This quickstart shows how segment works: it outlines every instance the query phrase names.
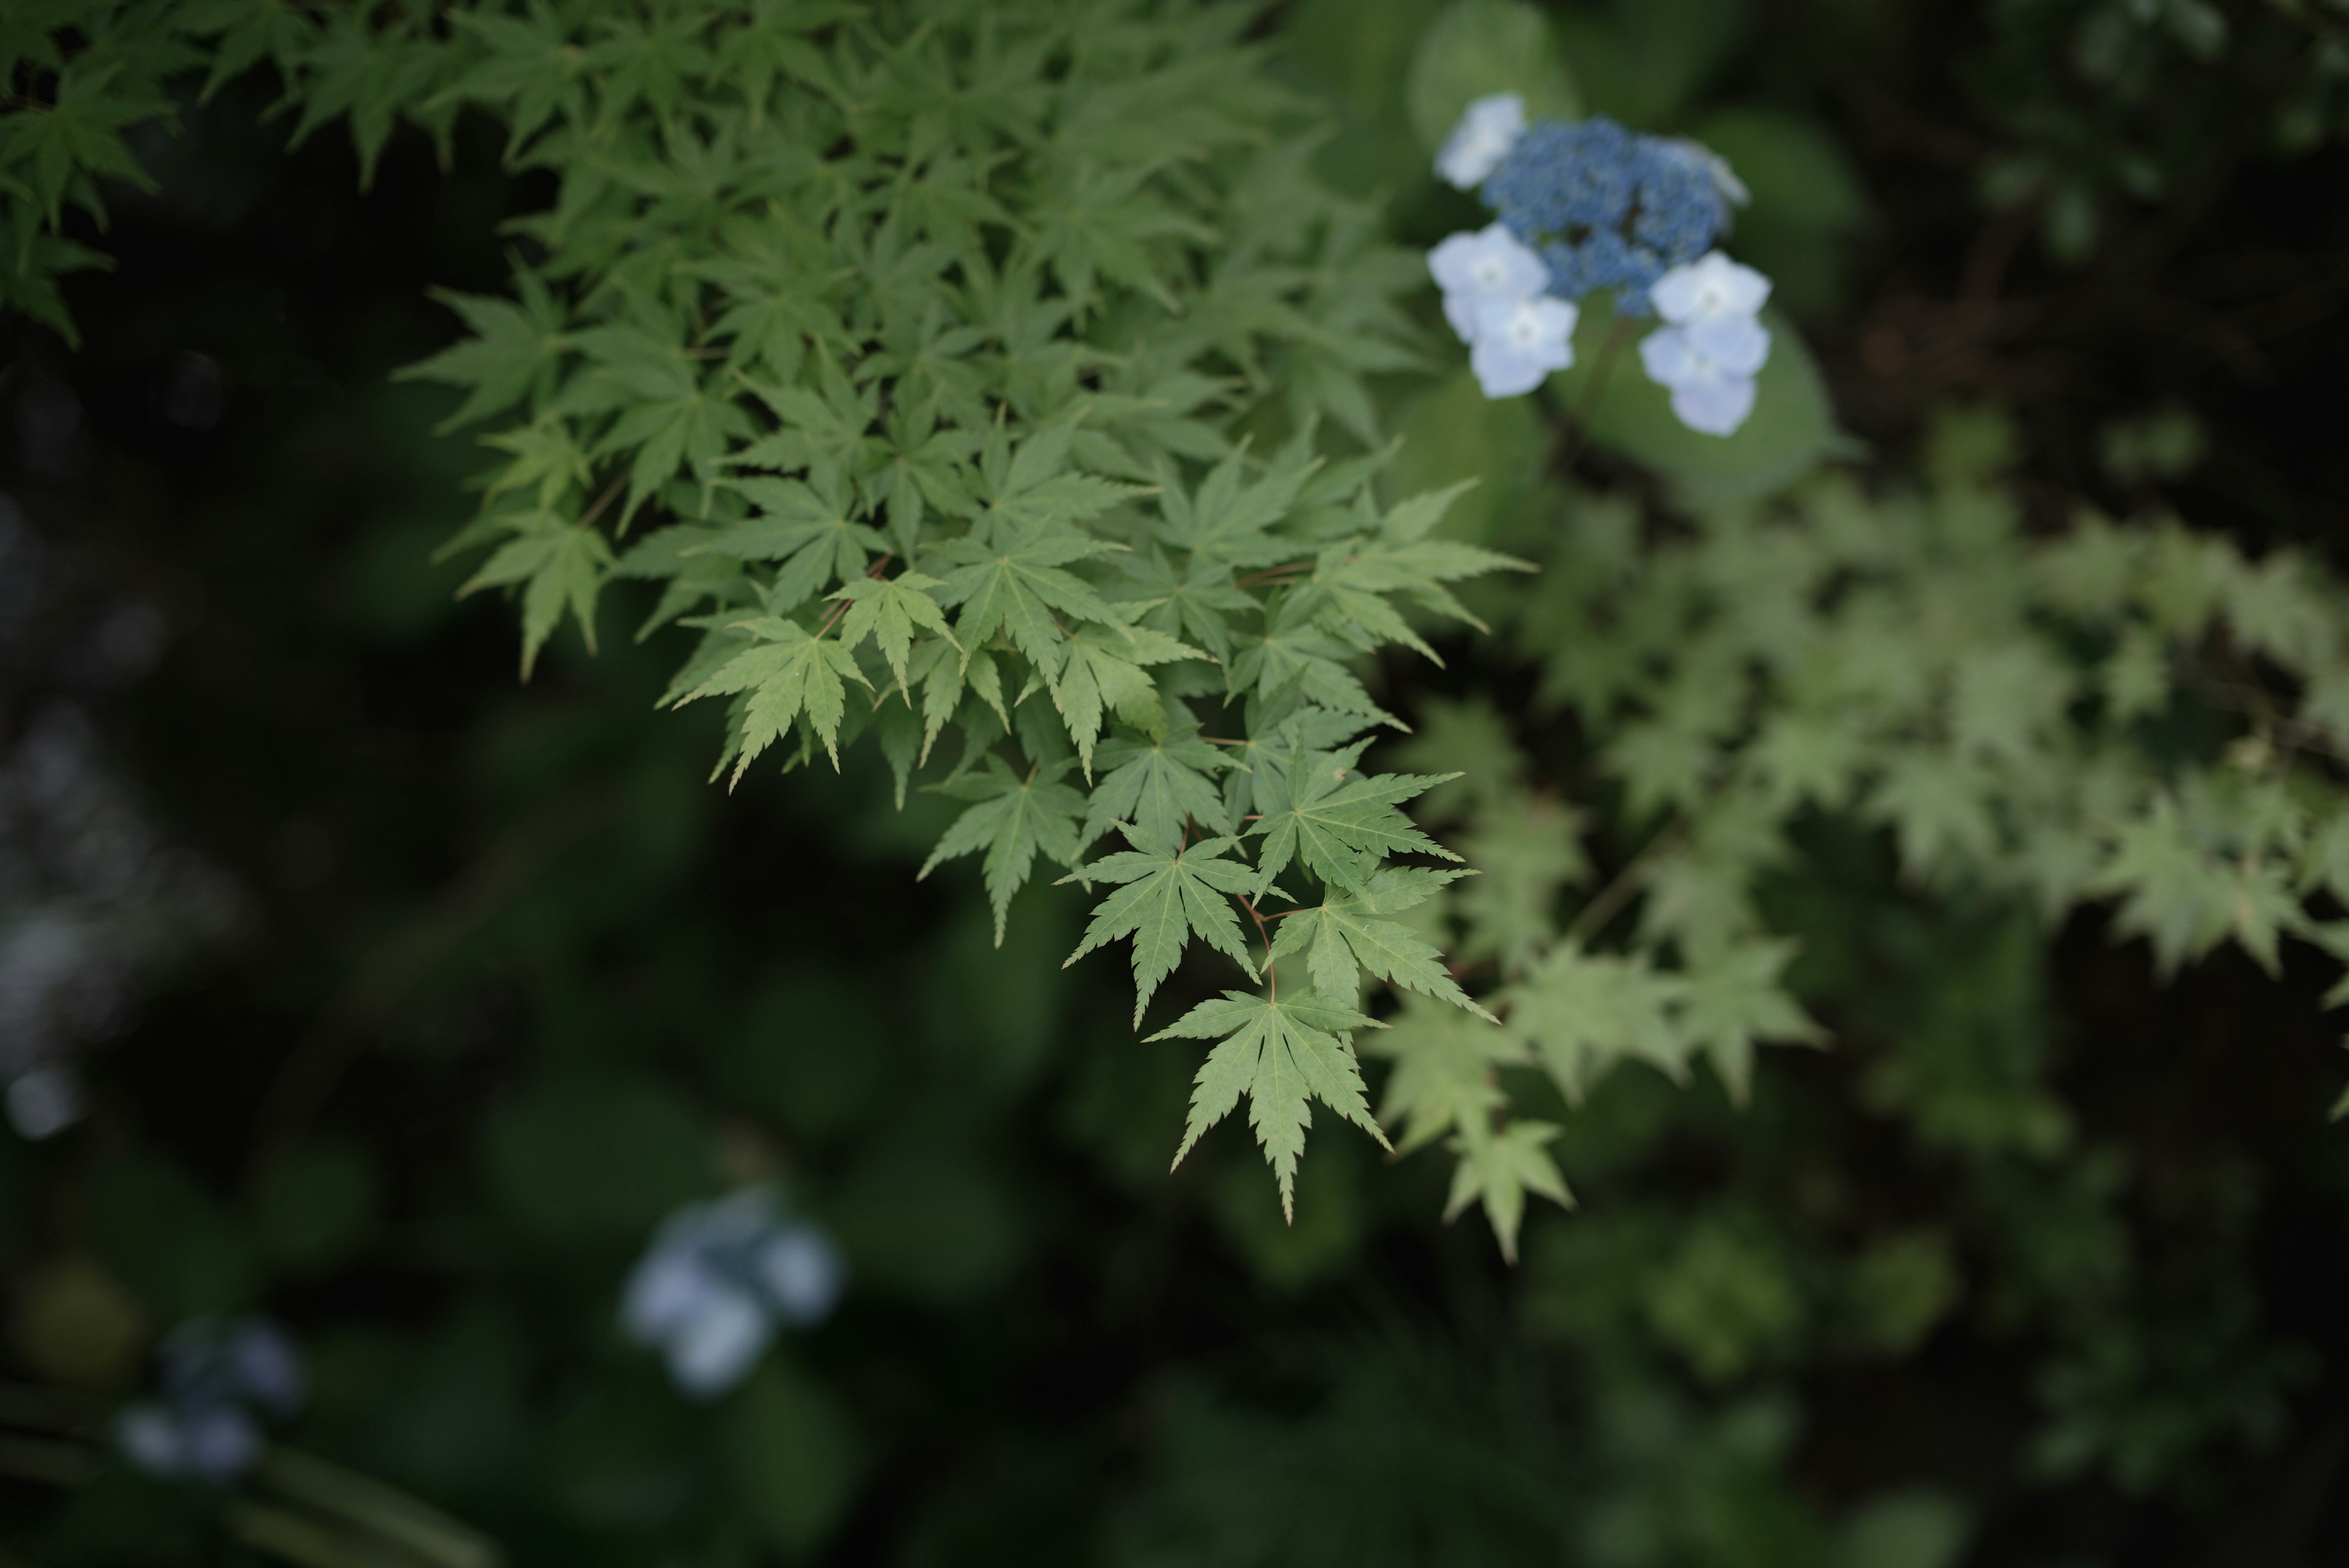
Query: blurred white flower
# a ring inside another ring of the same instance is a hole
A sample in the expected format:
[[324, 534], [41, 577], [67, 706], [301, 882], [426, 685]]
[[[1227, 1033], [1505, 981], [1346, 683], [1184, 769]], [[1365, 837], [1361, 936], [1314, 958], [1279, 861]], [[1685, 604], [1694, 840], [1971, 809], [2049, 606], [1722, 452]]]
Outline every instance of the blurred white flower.
[[1771, 281], [1756, 271], [1735, 262], [1715, 250], [1694, 262], [1668, 271], [1650, 288], [1650, 298], [1659, 315], [1667, 324], [1684, 328], [1690, 340], [1705, 357], [1729, 367], [1744, 366], [1735, 373], [1753, 374], [1767, 355], [1768, 335], [1756, 317], [1771, 291]]
[[1463, 341], [1474, 341], [1476, 310], [1489, 303], [1514, 304], [1541, 294], [1548, 282], [1548, 270], [1539, 255], [1513, 234], [1498, 222], [1479, 232], [1453, 234], [1427, 254], [1430, 272], [1443, 291], [1444, 315]]
[[1468, 190], [1480, 183], [1497, 165], [1526, 130], [1527, 121], [1525, 99], [1517, 93], [1501, 93], [1480, 98], [1470, 103], [1437, 155], [1435, 169], [1441, 177], [1458, 189]]
[[1476, 313], [1470, 365], [1488, 400], [1529, 392], [1553, 371], [1568, 368], [1573, 362], [1572, 337], [1578, 313], [1573, 305], [1544, 296], [1507, 303], [1489, 300]]
[[1761, 358], [1724, 363], [1707, 355], [1692, 342], [1688, 328], [1671, 326], [1653, 333], [1640, 344], [1641, 360], [1650, 378], [1669, 389], [1674, 414], [1687, 426], [1706, 434], [1726, 436], [1734, 432], [1751, 413], [1757, 392], [1753, 372], [1760, 368]]
[[811, 1222], [780, 1218], [771, 1190], [753, 1187], [715, 1201], [689, 1205], [666, 1219], [632, 1272], [624, 1292], [620, 1320], [630, 1336], [662, 1354], [679, 1389], [696, 1398], [712, 1398], [740, 1383], [767, 1349], [780, 1325], [810, 1326], [829, 1315], [846, 1283], [846, 1264], [831, 1239]]

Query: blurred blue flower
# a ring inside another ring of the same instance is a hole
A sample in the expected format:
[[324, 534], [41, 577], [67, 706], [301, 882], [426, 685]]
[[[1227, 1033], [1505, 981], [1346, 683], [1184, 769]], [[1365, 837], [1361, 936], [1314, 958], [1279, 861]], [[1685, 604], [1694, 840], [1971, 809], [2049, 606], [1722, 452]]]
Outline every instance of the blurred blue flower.
[[1429, 270], [1443, 290], [1444, 315], [1464, 342], [1474, 339], [1475, 313], [1485, 303], [1515, 304], [1542, 292], [1550, 276], [1542, 258], [1513, 236], [1505, 225], [1496, 223], [1479, 232], [1454, 234], [1428, 253]]
[[1516, 93], [1504, 93], [1485, 96], [1471, 102], [1438, 153], [1435, 167], [1440, 176], [1458, 189], [1471, 189], [1484, 181], [1525, 130], [1526, 119], [1525, 100]]
[[663, 1354], [677, 1386], [695, 1398], [712, 1398], [740, 1383], [768, 1348], [779, 1325], [811, 1326], [831, 1314], [846, 1282], [845, 1262], [831, 1239], [812, 1223], [780, 1216], [771, 1189], [750, 1188], [718, 1200], [687, 1206], [664, 1221], [627, 1281], [621, 1308], [622, 1324], [632, 1337]]
[[159, 1397], [128, 1407], [116, 1424], [116, 1441], [133, 1464], [155, 1476], [226, 1483], [242, 1475], [258, 1458], [266, 1441], [259, 1415], [285, 1419], [299, 1410], [305, 1386], [298, 1354], [283, 1332], [264, 1319], [248, 1318], [228, 1322], [206, 1318], [184, 1324], [160, 1348]]
[[1573, 363], [1572, 336], [1578, 314], [1574, 306], [1547, 296], [1512, 302], [1487, 301], [1477, 308], [1470, 364], [1487, 399], [1515, 396], [1530, 391], [1550, 374]]

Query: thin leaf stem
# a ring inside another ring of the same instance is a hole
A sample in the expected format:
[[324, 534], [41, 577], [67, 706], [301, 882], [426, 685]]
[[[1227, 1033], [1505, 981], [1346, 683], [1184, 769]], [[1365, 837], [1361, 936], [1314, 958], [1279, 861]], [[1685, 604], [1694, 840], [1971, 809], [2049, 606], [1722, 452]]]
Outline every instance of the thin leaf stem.
[[577, 525], [583, 527], [589, 525], [601, 514], [624, 490], [626, 483], [626, 475], [616, 476], [579, 519]]
[[1661, 831], [1597, 894], [1586, 904], [1560, 937], [1562, 946], [1579, 947], [1599, 932], [1653, 877], [1662, 858], [1684, 842], [1694, 823], [1692, 815], [1685, 812]]

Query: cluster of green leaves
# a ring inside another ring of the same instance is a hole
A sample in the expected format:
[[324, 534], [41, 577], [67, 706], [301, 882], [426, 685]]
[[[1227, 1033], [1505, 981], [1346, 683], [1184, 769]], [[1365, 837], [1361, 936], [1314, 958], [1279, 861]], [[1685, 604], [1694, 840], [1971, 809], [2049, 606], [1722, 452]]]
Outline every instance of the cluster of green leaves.
[[[450, 296], [471, 335], [409, 373], [466, 389], [453, 424], [492, 423], [482, 513], [450, 547], [491, 551], [467, 587], [519, 596], [524, 674], [566, 616], [594, 646], [601, 592], [616, 577], [660, 585], [641, 636], [678, 621], [699, 635], [667, 701], [726, 700], [722, 771], [735, 779], [771, 750], [792, 767], [872, 733], [905, 793], [916, 774], [969, 804], [924, 867], [979, 855], [999, 930], [1040, 856], [1109, 892], [1077, 953], [1130, 937], [1140, 1013], [1196, 938], [1260, 979], [1237, 924], [1244, 909], [1269, 950], [1267, 900], [1399, 906], [1434, 883], [1378, 878], [1392, 856], [1440, 853], [1395, 810], [1423, 782], [1359, 775], [1364, 732], [1389, 723], [1352, 666], [1389, 643], [1432, 651], [1406, 616], [1464, 617], [1446, 585], [1511, 564], [1495, 553], [1433, 536], [1446, 494], [1379, 506], [1371, 489], [1384, 455], [1367, 377], [1413, 365], [1413, 331], [1396, 299], [1421, 279], [1417, 258], [1380, 244], [1374, 209], [1335, 196], [1310, 173], [1310, 102], [1271, 79], [1239, 5], [1155, 9], [1117, 0], [999, 8], [961, 0], [851, 7], [828, 3], [467, 5], [432, 15], [375, 6], [312, 14], [232, 1], [108, 14], [122, 26], [207, 41], [214, 83], [266, 57], [303, 110], [295, 136], [347, 116], [366, 175], [403, 117], [441, 138], [468, 107], [503, 120], [510, 164], [556, 177], [552, 206], [523, 222], [513, 297]], [[1349, 1042], [1357, 996], [1278, 995], [1266, 975], [1269, 1024], [1212, 1014], [1232, 1034], [1202, 1072], [1197, 1131], [1244, 1091], [1286, 1194], [1312, 1097], [1368, 1126]], [[1466, 1004], [1431, 950], [1375, 948], [1362, 961]], [[1351, 982], [1351, 971], [1333, 913], [1299, 921], [1321, 983]], [[62, 82], [102, 71], [102, 31], [68, 59], [52, 18], [29, 33]], [[76, 180], [130, 167], [112, 142], [71, 167]]]
[[[1425, 814], [1486, 877], [1444, 890], [1422, 909], [1424, 939], [1490, 966], [1500, 1032], [1413, 1002], [1373, 1048], [1395, 1060], [1383, 1113], [1414, 1147], [1446, 1138], [1460, 1158], [1454, 1204], [1482, 1199], [1506, 1246], [1528, 1191], [1564, 1199], [1558, 1173], [1541, 1150], [1556, 1127], [1507, 1116], [1509, 1069], [1539, 1066], [1571, 1102], [1616, 1063], [1640, 1060], [1677, 1078], [1702, 1057], [1742, 1100], [1755, 1041], [1811, 1042], [1821, 1035], [1780, 979], [1793, 950], [1757, 898], [1771, 878], [1803, 875], [1796, 830], [1822, 818], [1887, 835], [1913, 886], [2010, 901], [2053, 923], [2078, 906], [2110, 902], [2116, 932], [2147, 940], [2164, 974], [2231, 940], [2272, 974], [2286, 936], [2349, 958], [2349, 804], [2338, 771], [2349, 746], [2349, 594], [2303, 557], [2282, 549], [2257, 560], [2173, 520], [2122, 524], [2085, 514], [2057, 534], [2033, 537], [2000, 477], [2012, 435], [1994, 415], [1945, 419], [1928, 452], [1928, 484], [1872, 493], [1843, 475], [1825, 475], [1775, 504], [1723, 503], [1653, 517], [1625, 498], [1579, 494], [1529, 507], [1523, 526], [1547, 535], [1540, 576], [1491, 607], [1539, 673], [1539, 705], [1569, 712], [1592, 750], [1568, 805], [1557, 778], [1536, 778], [1507, 722], [1474, 702], [1438, 711], [1402, 752], [1413, 764], [1441, 755], [1472, 780], [1429, 797]], [[1620, 940], [1597, 945], [1620, 914], [1631, 917]]]
[[57, 285], [65, 275], [107, 265], [104, 254], [64, 233], [67, 212], [79, 211], [103, 226], [108, 217], [99, 182], [109, 179], [152, 188], [124, 137], [125, 130], [153, 119], [169, 108], [166, 78], [188, 69], [199, 58], [175, 25], [182, 6], [174, 0], [141, 5], [91, 5], [80, 0], [26, 0], [0, 17], [0, 309], [18, 312], [74, 339], [74, 327]]

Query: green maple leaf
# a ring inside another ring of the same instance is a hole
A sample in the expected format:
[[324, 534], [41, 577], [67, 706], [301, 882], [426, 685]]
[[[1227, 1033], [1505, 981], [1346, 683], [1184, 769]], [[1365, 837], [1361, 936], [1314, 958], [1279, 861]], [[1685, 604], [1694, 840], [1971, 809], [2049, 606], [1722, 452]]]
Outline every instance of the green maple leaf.
[[976, 802], [948, 829], [916, 875], [923, 879], [940, 863], [984, 849], [983, 874], [994, 911], [996, 944], [1001, 944], [1010, 898], [1028, 879], [1039, 851], [1064, 866], [1074, 864], [1079, 851], [1075, 821], [1083, 809], [1083, 798], [1059, 780], [1072, 763], [1065, 761], [1040, 766], [1023, 779], [999, 757], [988, 754], [986, 773], [945, 785], [946, 792]]
[[1040, 670], [1057, 670], [1067, 634], [1055, 617], [1056, 610], [1081, 620], [1115, 623], [1119, 617], [1091, 585], [1062, 568], [1068, 564], [1110, 553], [1117, 546], [1065, 526], [1036, 524], [997, 531], [1000, 544], [991, 546], [974, 536], [945, 543], [926, 553], [926, 563], [947, 566], [937, 597], [948, 607], [959, 607], [954, 628], [962, 647], [975, 651], [999, 629]]
[[1238, 843], [1230, 837], [1211, 838], [1180, 848], [1160, 848], [1136, 831], [1128, 837], [1140, 847], [1102, 857], [1066, 880], [1101, 881], [1121, 885], [1099, 904], [1080, 944], [1064, 963], [1064, 967], [1108, 942], [1124, 937], [1133, 938], [1133, 964], [1137, 991], [1133, 1019], [1136, 1028], [1157, 985], [1174, 970], [1193, 934], [1232, 958], [1256, 978], [1229, 896], [1246, 894], [1255, 879], [1245, 863], [1221, 858]]
[[1369, 1110], [1360, 1069], [1349, 1040], [1351, 1031], [1377, 1025], [1350, 1008], [1326, 1003], [1310, 991], [1284, 1000], [1233, 991], [1203, 1004], [1151, 1039], [1188, 1038], [1219, 1040], [1197, 1075], [1185, 1134], [1174, 1161], [1177, 1166], [1204, 1132], [1233, 1109], [1244, 1095], [1249, 1100], [1249, 1118], [1279, 1185], [1285, 1215], [1292, 1219], [1294, 1175], [1316, 1098], [1371, 1135], [1383, 1148], [1391, 1147]]
[[521, 401], [544, 395], [567, 346], [564, 305], [532, 271], [517, 265], [513, 270], [519, 301], [435, 290], [434, 296], [461, 317], [472, 336], [427, 358], [395, 370], [394, 379], [428, 379], [471, 389], [460, 409], [438, 428], [445, 431], [495, 415]]
[[1125, 724], [1150, 736], [1165, 732], [1165, 711], [1147, 666], [1206, 656], [1199, 651], [1147, 627], [1109, 624], [1082, 627], [1062, 646], [1061, 665], [1048, 675], [1048, 684], [1087, 775], [1091, 775], [1093, 752], [1107, 707]]
[[738, 623], [755, 639], [753, 645], [734, 655], [677, 701], [678, 706], [706, 695], [748, 693], [734, 752], [735, 765], [730, 786], [738, 782], [752, 761], [802, 717], [838, 768], [837, 735], [844, 710], [846, 679], [867, 684], [848, 649], [836, 640], [814, 637], [795, 622], [771, 616]]
[[485, 50], [464, 73], [439, 94], [496, 106], [509, 124], [505, 157], [510, 161], [560, 107], [568, 119], [585, 119], [586, 53], [574, 46], [567, 28], [542, 5], [533, 5], [527, 19], [465, 12], [451, 13], [452, 26], [473, 38]]
[[829, 597], [850, 602], [839, 629], [842, 647], [854, 649], [868, 636], [873, 638], [902, 690], [908, 687], [907, 659], [914, 633], [917, 626], [953, 641], [941, 607], [929, 591], [942, 586], [937, 579], [910, 571], [890, 580], [861, 576], [846, 583]]
[[1557, 1125], [1538, 1120], [1516, 1120], [1497, 1132], [1480, 1127], [1455, 1137], [1451, 1146], [1457, 1158], [1445, 1210], [1445, 1220], [1454, 1219], [1473, 1200], [1480, 1200], [1506, 1262], [1516, 1262], [1516, 1242], [1528, 1191], [1567, 1208], [1575, 1207], [1573, 1199], [1546, 1147], [1561, 1130]]
[[120, 179], [140, 190], [151, 192], [155, 184], [132, 154], [119, 132], [137, 122], [168, 112], [169, 101], [127, 73], [121, 57], [103, 61], [103, 51], [92, 50], [67, 62], [57, 72], [47, 103], [29, 101], [0, 121], [0, 151], [10, 164], [25, 165], [32, 182], [26, 194], [52, 229], [59, 227], [67, 194], [78, 191], [78, 202], [104, 221], [94, 193], [93, 176]]
[[599, 457], [632, 453], [622, 518], [631, 517], [644, 500], [687, 466], [700, 479], [709, 475], [735, 441], [746, 439], [753, 432], [749, 414], [724, 389], [705, 383], [697, 364], [674, 337], [682, 327], [663, 323], [669, 329], [659, 335], [643, 325], [600, 327], [577, 332], [571, 340], [595, 363], [596, 370], [574, 383], [569, 402], [582, 410], [610, 409], [617, 415], [596, 446]]
[[1396, 853], [1421, 853], [1456, 862], [1459, 858], [1414, 826], [1397, 806], [1451, 775], [1361, 774], [1355, 768], [1365, 742], [1334, 753], [1296, 753], [1278, 777], [1259, 774], [1260, 820], [1253, 830], [1267, 840], [1259, 857], [1261, 888], [1268, 888], [1293, 859], [1324, 881], [1360, 892], [1378, 859]]
[[771, 410], [782, 427], [730, 455], [733, 465], [792, 470], [824, 468], [835, 472], [860, 472], [869, 467], [868, 456], [880, 443], [868, 433], [875, 411], [872, 401], [856, 389], [825, 351], [817, 354], [818, 388], [740, 378], [741, 383]]
[[2114, 923], [2122, 930], [2147, 938], [2154, 949], [2158, 971], [2167, 978], [2188, 956], [2199, 956], [2223, 937], [2229, 922], [2228, 895], [2230, 879], [2222, 862], [2191, 838], [2172, 798], [2164, 796], [2143, 816], [2119, 828], [2110, 858], [2090, 884], [2092, 893], [2124, 897]]
[[1219, 660], [1229, 657], [1232, 646], [1229, 617], [1255, 613], [1260, 607], [1253, 597], [1234, 586], [1230, 568], [1214, 562], [1195, 562], [1179, 574], [1163, 551], [1154, 545], [1122, 558], [1117, 563], [1131, 580], [1116, 591], [1116, 597], [1143, 606], [1138, 623], [1196, 641]]
[[1992, 858], [1999, 836], [1991, 807], [1994, 791], [1980, 767], [1952, 753], [1919, 748], [1903, 752], [1889, 766], [1865, 805], [1867, 815], [1893, 827], [1904, 870], [1914, 876], [1930, 876], [1954, 864], [1981, 864]]
[[1471, 831], [1457, 840], [1465, 860], [1481, 873], [1458, 892], [1455, 907], [1465, 926], [1462, 951], [1467, 957], [1497, 959], [1506, 973], [1516, 973], [1557, 936], [1553, 915], [1562, 889], [1584, 881], [1590, 870], [1582, 842], [1584, 822], [1580, 814], [1543, 796], [1513, 792], [1478, 810]]
[[1096, 272], [1153, 296], [1171, 311], [1178, 306], [1159, 275], [1159, 262], [1154, 255], [1168, 239], [1208, 240], [1211, 234], [1195, 220], [1143, 190], [1153, 171], [1146, 167], [1116, 171], [1102, 170], [1089, 158], [1077, 162], [1081, 171], [1050, 199], [1030, 211], [1039, 253], [1048, 260], [1070, 298], [1081, 304], [1091, 301]]
[[1754, 1044], [1758, 1042], [1818, 1044], [1825, 1033], [1781, 982], [1780, 974], [1795, 952], [1792, 942], [1751, 940], [1712, 954], [1691, 972], [1681, 1023], [1690, 1040], [1705, 1052], [1736, 1103], [1746, 1102]]
[[1158, 534], [1170, 545], [1190, 552], [1194, 558], [1240, 568], [1268, 566], [1303, 553], [1296, 541], [1269, 536], [1266, 530], [1288, 515], [1298, 493], [1319, 462], [1306, 447], [1287, 448], [1254, 484], [1246, 483], [1245, 452], [1235, 452], [1209, 473], [1194, 496], [1186, 495], [1169, 475], [1158, 499], [1164, 523]]
[[901, 551], [910, 555], [918, 539], [926, 508], [935, 507], [953, 516], [971, 517], [979, 508], [968, 487], [969, 460], [981, 446], [978, 438], [964, 429], [934, 429], [929, 416], [893, 419], [885, 458], [869, 479], [874, 495], [886, 504], [891, 527]]
[[1212, 774], [1231, 764], [1216, 749], [1199, 739], [1200, 726], [1187, 722], [1173, 725], [1158, 739], [1112, 739], [1102, 743], [1097, 755], [1102, 774], [1090, 797], [1084, 836], [1091, 842], [1121, 818], [1132, 821], [1145, 848], [1177, 844], [1186, 819], [1215, 834], [1229, 834], [1232, 826]]
[[1068, 526], [1094, 519], [1128, 498], [1151, 493], [1152, 487], [1116, 482], [1078, 471], [1070, 464], [1070, 449], [1077, 432], [1077, 420], [1064, 417], [1037, 431], [1014, 450], [1000, 427], [990, 432], [979, 453], [984, 505], [973, 530], [985, 543], [1004, 535], [1032, 532], [1046, 524]]
[[1441, 663], [1437, 657], [1384, 596], [1395, 595], [1446, 618], [1483, 626], [1443, 585], [1496, 570], [1532, 571], [1532, 564], [1478, 546], [1424, 537], [1454, 498], [1469, 485], [1465, 483], [1413, 497], [1394, 508], [1371, 536], [1332, 545], [1320, 551], [1312, 576], [1298, 589], [1294, 613], [1312, 617], [1355, 638], [1405, 645]]
[[1358, 678], [1346, 666], [1361, 650], [1333, 637], [1291, 597], [1281, 604], [1266, 633], [1245, 649], [1234, 663], [1228, 683], [1235, 693], [1255, 688], [1267, 703], [1277, 705], [1299, 700], [1334, 711], [1402, 726], [1372, 701]]
[[1486, 1126], [1508, 1100], [1496, 1077], [1497, 1068], [1525, 1064], [1529, 1061], [1521, 1044], [1509, 1032], [1454, 1007], [1408, 995], [1388, 1028], [1364, 1042], [1363, 1052], [1392, 1061], [1379, 1112], [1381, 1123], [1403, 1127], [1398, 1148], [1408, 1154], [1460, 1127]]
[[1527, 763], [1516, 742], [1509, 723], [1488, 698], [1479, 695], [1464, 701], [1434, 700], [1416, 718], [1415, 732], [1392, 749], [1395, 760], [1411, 768], [1433, 772], [1456, 766], [1459, 776], [1429, 791], [1413, 813], [1422, 822], [1437, 826], [1519, 798]]
[[1323, 903], [1285, 913], [1270, 951], [1274, 959], [1303, 951], [1317, 992], [1328, 997], [1354, 997], [1358, 988], [1357, 966], [1402, 991], [1419, 992], [1497, 1023], [1457, 985], [1437, 949], [1405, 926], [1382, 917], [1421, 901], [1434, 890], [1423, 877], [1399, 880], [1392, 872], [1369, 877], [1361, 892], [1328, 897]]
[[1840, 808], [1847, 801], [1868, 749], [1867, 736], [1858, 722], [1799, 712], [1782, 712], [1767, 719], [1744, 757], [1757, 771], [1772, 805], [1780, 808], [1806, 803], [1829, 809]]
[[520, 670], [526, 680], [532, 673], [537, 655], [568, 608], [576, 619], [590, 652], [595, 649], [595, 616], [600, 587], [615, 559], [607, 541], [593, 525], [572, 524], [546, 511], [495, 515], [467, 530], [450, 547], [465, 545], [482, 524], [514, 534], [460, 589], [460, 597], [485, 588], [523, 584], [523, 635]]
[[1508, 1030], [1543, 1062], [1570, 1100], [1578, 1104], [1586, 1089], [1620, 1057], [1649, 1061], [1676, 1081], [1685, 1077], [1685, 1059], [1695, 1044], [1676, 1014], [1688, 988], [1682, 977], [1657, 973], [1641, 959], [1611, 954], [1589, 955], [1564, 946], [1548, 954], [1524, 981], [1503, 992]]
[[727, 527], [698, 548], [698, 552], [748, 560], [779, 560], [783, 562], [764, 597], [771, 614], [784, 615], [835, 583], [862, 577], [871, 556], [886, 547], [879, 533], [852, 518], [843, 485], [833, 472], [822, 468], [814, 483], [762, 475], [726, 482], [725, 488], [736, 491], [760, 508], [760, 514]]

